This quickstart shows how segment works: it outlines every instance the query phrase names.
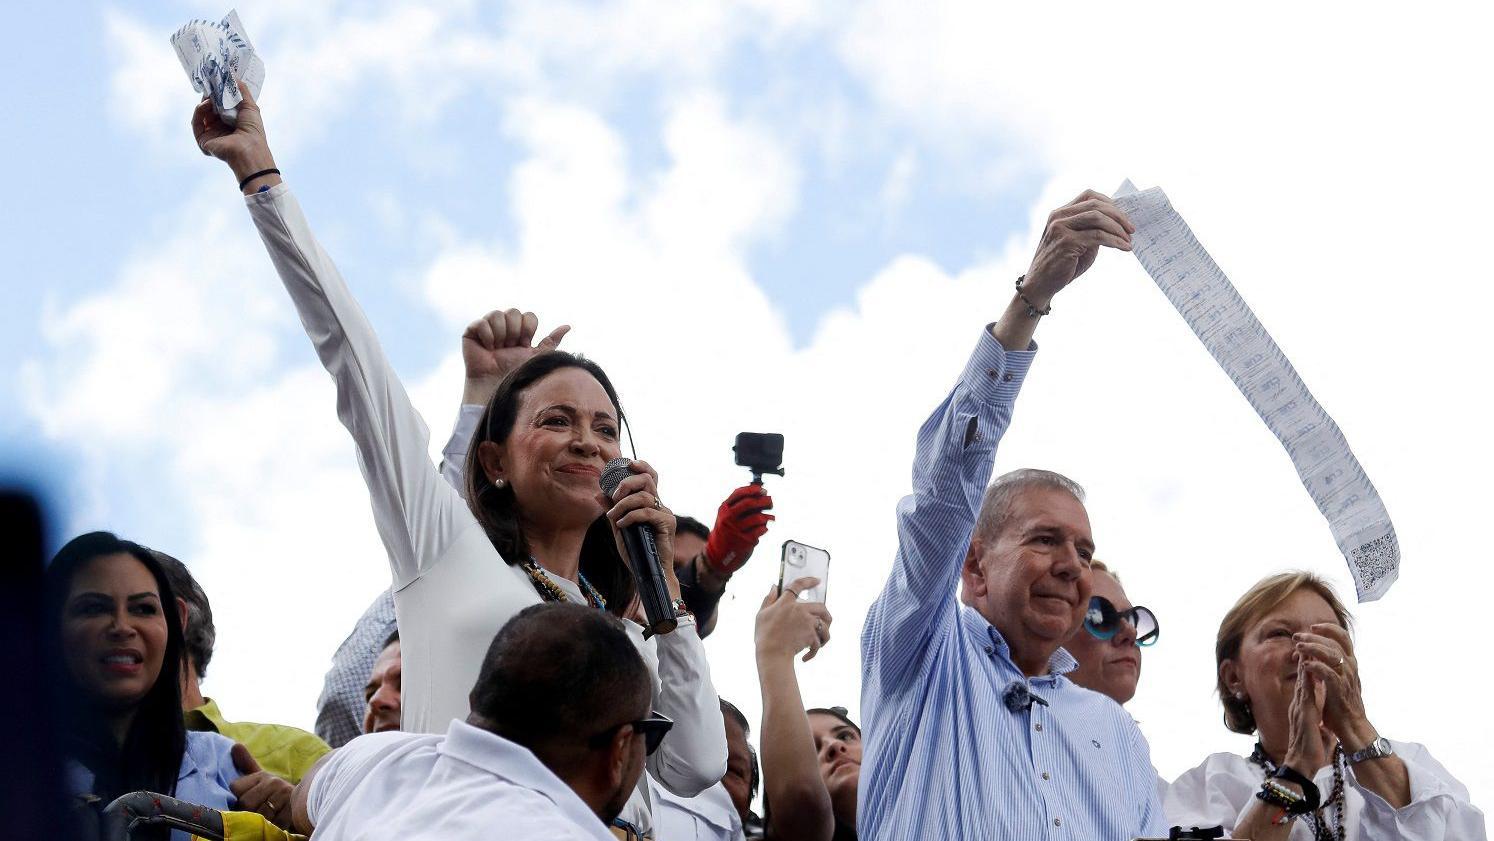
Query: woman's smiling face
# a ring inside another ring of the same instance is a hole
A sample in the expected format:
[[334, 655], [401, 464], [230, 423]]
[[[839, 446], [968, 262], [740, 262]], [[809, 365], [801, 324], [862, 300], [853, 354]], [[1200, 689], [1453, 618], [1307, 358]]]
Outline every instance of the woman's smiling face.
[[95, 703], [113, 709], [127, 708], [140, 702], [155, 684], [161, 673], [168, 639], [168, 625], [156, 578], [144, 564], [126, 552], [99, 556], [79, 566], [72, 578], [63, 610], [61, 631], [67, 667], [76, 684]]
[[522, 395], [513, 428], [503, 444], [483, 443], [483, 466], [490, 479], [502, 479], [511, 487], [524, 521], [563, 527], [589, 524], [605, 511], [597, 500], [600, 474], [606, 463], [620, 455], [619, 421], [616, 408], [599, 381], [583, 368], [564, 367], [531, 384]]

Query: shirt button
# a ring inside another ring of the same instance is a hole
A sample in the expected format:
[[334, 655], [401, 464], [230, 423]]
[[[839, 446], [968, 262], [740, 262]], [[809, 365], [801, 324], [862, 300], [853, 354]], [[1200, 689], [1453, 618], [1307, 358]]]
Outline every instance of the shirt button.
[[1035, 729], [1039, 732], [1043, 730], [1043, 727], [1041, 723], [1037, 723], [1036, 725], [1035, 723]]
[[1061, 818], [1054, 818], [1054, 824], [1057, 828], [1062, 826]]
[[987, 369], [986, 373], [988, 377], [992, 378], [996, 378], [998, 375], [998, 371], [995, 369]]
[[1050, 774], [1047, 772], [1042, 772], [1041, 777], [1044, 781], [1050, 780]]
[[1010, 382], [1013, 380], [1013, 376], [1010, 372], [1006, 372], [1002, 377], [1003, 382]]

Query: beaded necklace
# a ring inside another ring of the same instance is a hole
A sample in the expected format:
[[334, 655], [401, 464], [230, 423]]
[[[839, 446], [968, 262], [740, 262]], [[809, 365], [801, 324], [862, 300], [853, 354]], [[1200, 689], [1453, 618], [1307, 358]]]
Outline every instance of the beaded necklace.
[[[530, 560], [522, 565], [542, 599], [549, 602], [563, 602], [568, 600], [566, 595], [537, 565], [534, 561]], [[606, 606], [606, 599], [578, 572], [580, 587], [592, 607], [605, 610]]]
[[[1313, 833], [1314, 841], [1344, 841], [1346, 829], [1344, 819], [1345, 804], [1344, 769], [1346, 762], [1342, 745], [1337, 745], [1333, 757], [1334, 778], [1333, 787], [1329, 796], [1322, 801], [1320, 808], [1304, 816]], [[1249, 759], [1264, 770], [1266, 779], [1271, 779], [1278, 767], [1265, 753], [1262, 745], [1258, 741]], [[1324, 813], [1331, 804], [1333, 808], [1333, 826]]]

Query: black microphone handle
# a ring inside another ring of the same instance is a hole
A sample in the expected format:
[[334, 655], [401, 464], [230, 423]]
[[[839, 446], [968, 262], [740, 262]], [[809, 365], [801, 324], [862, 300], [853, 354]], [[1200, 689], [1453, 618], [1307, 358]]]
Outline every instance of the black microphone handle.
[[678, 625], [663, 573], [652, 527], [645, 524], [635, 524], [622, 529], [623, 542], [648, 622], [648, 631], [646, 636], [673, 631]]

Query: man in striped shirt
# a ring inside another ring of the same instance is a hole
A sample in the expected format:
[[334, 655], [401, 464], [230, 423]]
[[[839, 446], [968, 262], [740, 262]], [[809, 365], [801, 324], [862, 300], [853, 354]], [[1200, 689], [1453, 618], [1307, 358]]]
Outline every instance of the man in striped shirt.
[[1068, 839], [1112, 841], [1167, 834], [1146, 743], [1131, 718], [1109, 699], [1074, 684], [1063, 675], [1076, 665], [1061, 645], [1080, 625], [1090, 596], [1093, 543], [1079, 485], [1053, 472], [1028, 470], [1007, 474], [982, 493], [991, 474], [996, 445], [1011, 419], [1014, 402], [1036, 349], [1031, 339], [1053, 296], [1091, 266], [1101, 246], [1129, 250], [1132, 225], [1107, 197], [1088, 191], [1050, 216], [1035, 258], [1001, 319], [986, 330], [955, 388], [919, 431], [911, 494], [897, 506], [900, 547], [890, 579], [870, 610], [862, 634], [864, 748], [857, 825], [863, 839]]

